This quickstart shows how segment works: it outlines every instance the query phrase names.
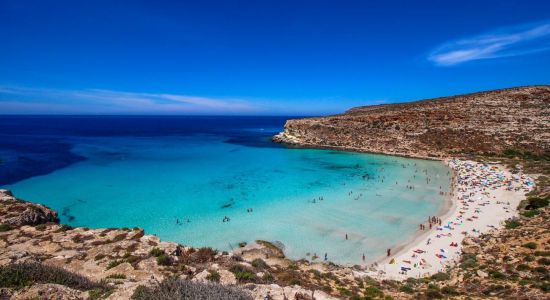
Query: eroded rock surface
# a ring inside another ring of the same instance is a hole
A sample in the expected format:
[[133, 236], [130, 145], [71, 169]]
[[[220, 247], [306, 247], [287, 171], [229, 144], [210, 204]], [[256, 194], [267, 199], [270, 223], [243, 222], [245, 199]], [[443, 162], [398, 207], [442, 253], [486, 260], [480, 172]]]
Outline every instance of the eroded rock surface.
[[513, 149], [541, 154], [550, 153], [550, 86], [531, 86], [470, 94], [399, 104], [367, 106], [354, 108], [341, 115], [290, 120], [286, 124], [283, 132], [274, 137], [274, 141], [300, 146], [327, 147], [417, 157], [445, 157], [457, 153], [500, 153], [508, 149]]

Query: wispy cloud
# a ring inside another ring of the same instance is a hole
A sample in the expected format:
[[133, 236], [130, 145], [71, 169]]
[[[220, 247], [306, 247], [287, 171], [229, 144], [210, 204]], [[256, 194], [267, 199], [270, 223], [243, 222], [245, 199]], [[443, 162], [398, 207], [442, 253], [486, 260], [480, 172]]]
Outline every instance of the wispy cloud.
[[450, 66], [474, 60], [489, 59], [523, 55], [543, 51], [550, 50], [550, 20], [542, 23], [522, 25], [498, 29], [494, 31], [446, 43], [434, 50], [427, 58], [437, 65], [444, 66]]
[[223, 99], [161, 93], [141, 93], [94, 89], [80, 90], [68, 90], [15, 87], [0, 87], [0, 113], [8, 114], [21, 113], [59, 113], [63, 114], [82, 113], [114, 114], [119, 113], [170, 114], [241, 114], [260, 113], [264, 108], [257, 104], [241, 99]]

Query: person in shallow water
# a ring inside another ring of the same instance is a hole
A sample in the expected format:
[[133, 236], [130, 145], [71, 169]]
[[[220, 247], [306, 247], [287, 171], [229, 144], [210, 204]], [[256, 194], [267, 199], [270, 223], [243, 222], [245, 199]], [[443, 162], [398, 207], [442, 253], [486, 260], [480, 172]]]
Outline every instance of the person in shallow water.
[[328, 259], [328, 255], [329, 254], [325, 253], [324, 258], [325, 261], [329, 260]]

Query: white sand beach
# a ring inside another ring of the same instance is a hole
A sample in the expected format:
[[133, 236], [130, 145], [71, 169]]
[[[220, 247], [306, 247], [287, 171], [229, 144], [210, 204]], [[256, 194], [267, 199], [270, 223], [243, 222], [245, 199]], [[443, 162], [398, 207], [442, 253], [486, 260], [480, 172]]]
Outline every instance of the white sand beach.
[[451, 194], [452, 204], [449, 211], [445, 215], [440, 217], [441, 225], [438, 220], [432, 224], [431, 230], [427, 215], [426, 220], [419, 220], [426, 228], [420, 231], [416, 239], [402, 249], [381, 261], [366, 274], [379, 279], [388, 279], [401, 280], [411, 277], [416, 278], [433, 274], [442, 271], [459, 259], [461, 253], [462, 243], [465, 236], [476, 236], [504, 226], [504, 221], [517, 215], [517, 206], [525, 197], [525, 193], [533, 189], [534, 181], [530, 178], [521, 174], [513, 174], [502, 166], [494, 165], [486, 165], [471, 161], [453, 159], [446, 162], [454, 172], [454, 180]]

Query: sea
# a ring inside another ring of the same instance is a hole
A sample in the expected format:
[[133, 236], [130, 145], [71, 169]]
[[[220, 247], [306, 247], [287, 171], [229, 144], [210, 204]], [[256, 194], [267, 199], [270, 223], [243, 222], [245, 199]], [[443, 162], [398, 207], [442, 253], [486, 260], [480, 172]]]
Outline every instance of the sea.
[[418, 231], [418, 225], [430, 216], [440, 214], [447, 206], [447, 199], [440, 193], [449, 190], [450, 180], [449, 170], [442, 162], [363, 153], [290, 147], [272, 142], [271, 137], [282, 130], [286, 120], [294, 116], [271, 117], [233, 116], [0, 116], [0, 188], [9, 189], [19, 198], [46, 205], [58, 211], [62, 223], [93, 228], [138, 227], [165, 240], [196, 247], [210, 247], [223, 251], [233, 250], [243, 243], [265, 240], [280, 246], [289, 258], [315, 261], [326, 260], [342, 265], [369, 264], [383, 257], [388, 249], [394, 249], [410, 240]]

